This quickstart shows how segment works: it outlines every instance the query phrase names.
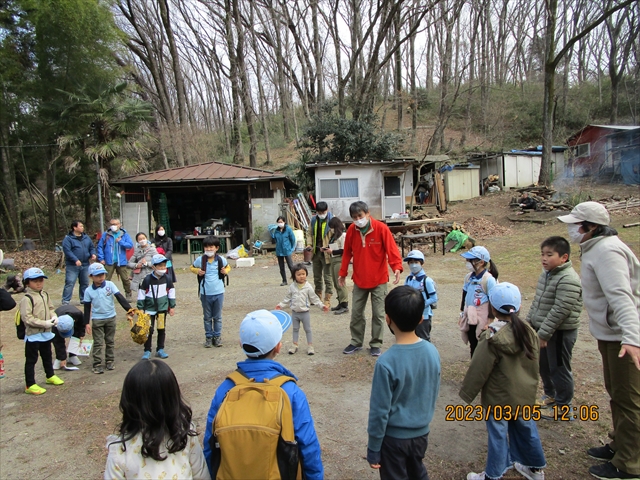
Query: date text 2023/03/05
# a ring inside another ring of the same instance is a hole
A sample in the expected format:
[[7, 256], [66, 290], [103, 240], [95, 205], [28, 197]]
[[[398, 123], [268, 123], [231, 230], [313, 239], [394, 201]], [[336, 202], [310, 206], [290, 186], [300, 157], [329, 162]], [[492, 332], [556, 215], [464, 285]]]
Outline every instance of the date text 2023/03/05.
[[[445, 421], [486, 421], [490, 418], [500, 421], [503, 420], [509, 421], [521, 418], [526, 421], [531, 420], [537, 421], [541, 419], [543, 415], [541, 406], [537, 405], [524, 405], [512, 406], [490, 405], [486, 407], [479, 405], [446, 405], [445, 410], [446, 412]], [[555, 405], [546, 409], [544, 413], [545, 417], [550, 417], [554, 420], [559, 421], [571, 421], [575, 420], [586, 421], [597, 421], [599, 418], [599, 409], [598, 405], [562, 406]]]

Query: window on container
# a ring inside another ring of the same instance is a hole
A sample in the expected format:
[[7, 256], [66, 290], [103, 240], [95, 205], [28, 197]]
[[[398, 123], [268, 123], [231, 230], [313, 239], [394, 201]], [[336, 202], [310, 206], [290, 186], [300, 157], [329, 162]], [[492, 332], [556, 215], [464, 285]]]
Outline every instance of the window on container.
[[320, 197], [323, 199], [340, 198], [339, 193], [339, 183], [338, 179], [320, 179]]
[[589, 157], [590, 155], [590, 146], [589, 142], [584, 144], [577, 145], [574, 147], [574, 151], [575, 157]]
[[340, 198], [356, 198], [359, 196], [358, 187], [358, 179], [340, 179]]
[[400, 177], [396, 176], [384, 176], [384, 193], [386, 197], [394, 197], [401, 196], [401, 186]]

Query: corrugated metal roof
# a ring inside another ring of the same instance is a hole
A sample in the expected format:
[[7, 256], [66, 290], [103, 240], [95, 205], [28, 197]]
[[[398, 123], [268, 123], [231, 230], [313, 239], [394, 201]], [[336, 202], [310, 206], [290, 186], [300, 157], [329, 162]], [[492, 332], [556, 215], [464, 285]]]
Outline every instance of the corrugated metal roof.
[[121, 178], [112, 182], [113, 184], [143, 183], [194, 182], [198, 181], [235, 180], [246, 181], [264, 179], [280, 179], [287, 178], [282, 174], [267, 170], [217, 162], [209, 162], [205, 163], [162, 170]]

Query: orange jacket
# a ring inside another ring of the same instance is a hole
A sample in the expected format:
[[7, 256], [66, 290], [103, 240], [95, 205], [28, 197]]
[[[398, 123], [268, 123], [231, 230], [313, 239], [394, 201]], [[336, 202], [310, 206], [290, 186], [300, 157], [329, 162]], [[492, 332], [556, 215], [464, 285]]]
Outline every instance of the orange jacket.
[[402, 272], [402, 262], [397, 245], [387, 225], [371, 217], [369, 229], [364, 236], [353, 223], [347, 230], [343, 256], [339, 276], [347, 277], [350, 260], [353, 258], [353, 272], [352, 279], [357, 286], [364, 289], [371, 289], [389, 281], [388, 265], [392, 271], [398, 270]]

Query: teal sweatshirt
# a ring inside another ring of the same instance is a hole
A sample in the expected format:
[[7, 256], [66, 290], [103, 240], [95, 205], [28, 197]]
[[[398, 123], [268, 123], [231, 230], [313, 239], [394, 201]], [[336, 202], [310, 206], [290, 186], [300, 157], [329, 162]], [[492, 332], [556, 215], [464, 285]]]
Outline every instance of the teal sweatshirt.
[[379, 357], [375, 367], [371, 391], [368, 430], [368, 448], [375, 452], [379, 452], [385, 435], [401, 439], [407, 439], [421, 436], [429, 432], [429, 424], [433, 417], [440, 384], [440, 359], [437, 349], [429, 342], [422, 340], [416, 343], [408, 345], [394, 345]]

